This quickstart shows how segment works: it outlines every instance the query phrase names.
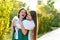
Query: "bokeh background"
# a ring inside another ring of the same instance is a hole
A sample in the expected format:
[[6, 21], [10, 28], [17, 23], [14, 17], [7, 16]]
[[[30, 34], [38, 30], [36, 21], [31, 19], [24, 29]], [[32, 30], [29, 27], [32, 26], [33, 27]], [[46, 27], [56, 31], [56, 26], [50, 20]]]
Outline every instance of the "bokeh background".
[[17, 15], [20, 8], [25, 7], [27, 11], [31, 10], [35, 10], [37, 12], [38, 20], [37, 33], [37, 38], [38, 38], [50, 31], [54, 30], [60, 27], [60, 5], [59, 7], [60, 1], [58, 0], [0, 0], [0, 40], [11, 40], [12, 34], [11, 30], [10, 29], [11, 22], [13, 17]]

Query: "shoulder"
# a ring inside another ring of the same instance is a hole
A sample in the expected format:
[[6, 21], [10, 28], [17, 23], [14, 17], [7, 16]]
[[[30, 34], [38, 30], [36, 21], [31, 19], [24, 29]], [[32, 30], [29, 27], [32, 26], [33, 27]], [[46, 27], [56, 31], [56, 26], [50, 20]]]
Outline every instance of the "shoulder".
[[29, 21], [25, 19], [23, 22], [29, 22]]
[[33, 26], [35, 26], [35, 24], [33, 20], [32, 21], [26, 20], [25, 21], [24, 19], [23, 24]]
[[35, 24], [33, 20], [31, 22], [32, 27], [33, 26], [35, 26]]
[[29, 23], [29, 21], [25, 19], [23, 22], [24, 23]]
[[32, 21], [30, 21], [26, 19], [27, 20], [22, 21], [24, 22], [33, 23], [34, 25], [34, 23], [33, 19]]

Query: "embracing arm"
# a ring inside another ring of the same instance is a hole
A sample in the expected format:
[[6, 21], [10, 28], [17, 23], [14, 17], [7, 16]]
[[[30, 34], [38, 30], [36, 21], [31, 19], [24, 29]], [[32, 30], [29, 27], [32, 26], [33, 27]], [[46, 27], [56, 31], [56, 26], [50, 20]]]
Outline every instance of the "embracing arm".
[[24, 27], [23, 23], [20, 21], [21, 28], [22, 30], [22, 32], [25, 36], [27, 33], [27, 31]]

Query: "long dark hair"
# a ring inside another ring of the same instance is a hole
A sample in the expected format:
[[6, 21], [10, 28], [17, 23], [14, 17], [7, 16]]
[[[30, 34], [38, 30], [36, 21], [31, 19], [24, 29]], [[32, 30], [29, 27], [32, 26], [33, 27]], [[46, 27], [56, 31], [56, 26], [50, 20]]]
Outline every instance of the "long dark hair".
[[19, 19], [19, 15], [21, 11], [21, 10], [25, 10], [26, 12], [25, 11], [26, 15], [24, 18], [25, 19], [26, 19], [27, 13], [27, 11], [23, 8], [21, 8], [18, 13], [18, 17]]
[[31, 36], [33, 36], [33, 40], [36, 40], [36, 36], [37, 28], [37, 18], [36, 11], [31, 11], [28, 13], [30, 13], [33, 20], [35, 24], [35, 27], [32, 31], [33, 35]]

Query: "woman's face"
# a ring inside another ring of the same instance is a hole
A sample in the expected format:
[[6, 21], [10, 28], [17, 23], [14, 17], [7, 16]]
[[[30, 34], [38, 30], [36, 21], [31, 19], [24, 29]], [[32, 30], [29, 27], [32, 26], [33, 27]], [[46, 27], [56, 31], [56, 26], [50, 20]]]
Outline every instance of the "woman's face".
[[19, 16], [21, 17], [19, 18], [24, 18], [26, 15], [26, 10], [21, 10]]
[[26, 18], [27, 19], [32, 20], [31, 14], [29, 12]]

